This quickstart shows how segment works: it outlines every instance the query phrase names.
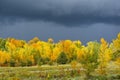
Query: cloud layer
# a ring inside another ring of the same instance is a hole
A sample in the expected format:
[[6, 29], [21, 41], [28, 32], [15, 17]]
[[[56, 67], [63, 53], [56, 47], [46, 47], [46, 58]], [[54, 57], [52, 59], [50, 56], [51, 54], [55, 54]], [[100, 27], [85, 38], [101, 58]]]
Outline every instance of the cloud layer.
[[54, 38], [55, 42], [63, 39], [80, 40], [84, 43], [88, 41], [100, 40], [101, 37], [103, 37], [109, 42], [116, 37], [116, 36], [120, 30], [120, 4], [119, 6], [120, 0], [0, 0], [0, 37], [6, 38], [7, 37], [12, 37], [20, 39], [29, 40], [36, 36], [40, 38], [42, 40], [47, 40], [49, 37]]
[[[113, 25], [109, 24], [99, 23], [88, 25], [84, 25], [76, 27], [69, 28], [65, 26], [63, 26], [53, 23], [49, 22], [37, 21], [29, 21], [25, 22], [17, 22], [13, 25], [8, 25], [5, 27], [4, 28], [4, 24], [2, 29], [0, 29], [0, 37], [2, 36], [3, 38], [12, 37], [20, 39], [29, 40], [36, 36], [40, 38], [42, 40], [48, 41], [46, 40], [49, 38], [53, 38], [55, 42], [59, 41], [60, 40], [68, 39], [75, 40], [81, 40], [84, 44], [89, 41], [93, 41], [95, 40], [99, 41], [101, 37], [104, 37], [107, 41], [111, 42], [113, 38], [114, 39], [115, 39], [117, 34], [118, 34], [119, 31], [120, 33], [120, 27], [117, 25]], [[81, 28], [82, 27], [84, 28]]]
[[118, 24], [119, 26], [120, 22], [120, 4], [119, 6], [120, 0], [1, 0], [0, 3], [0, 21], [5, 21], [9, 20], [8, 22], [12, 20], [13, 22], [19, 19], [30, 20], [39, 20], [53, 22], [55, 23], [64, 25], [69, 26], [77, 25], [88, 24], [100, 23], [115, 24], [115, 25]]

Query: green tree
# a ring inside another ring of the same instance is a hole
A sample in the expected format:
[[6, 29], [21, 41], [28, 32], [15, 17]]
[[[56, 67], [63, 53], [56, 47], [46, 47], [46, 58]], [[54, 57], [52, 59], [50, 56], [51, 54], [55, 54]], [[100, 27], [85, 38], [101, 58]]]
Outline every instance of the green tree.
[[87, 47], [87, 52], [83, 54], [87, 54], [84, 56], [83, 57], [80, 62], [81, 62], [81, 65], [82, 63], [84, 70], [85, 68], [86, 80], [87, 80], [91, 78], [92, 76], [91, 77], [91, 72], [92, 72], [97, 68], [99, 64], [98, 59], [99, 56], [98, 56], [100, 45], [98, 42], [88, 42], [87, 45], [86, 49]]
[[5, 45], [6, 45], [6, 40], [1, 38], [0, 39], [0, 50], [7, 50], [7, 49]]
[[57, 59], [57, 63], [62, 64], [66, 64], [68, 60], [66, 54], [63, 52], [61, 52], [58, 57]]

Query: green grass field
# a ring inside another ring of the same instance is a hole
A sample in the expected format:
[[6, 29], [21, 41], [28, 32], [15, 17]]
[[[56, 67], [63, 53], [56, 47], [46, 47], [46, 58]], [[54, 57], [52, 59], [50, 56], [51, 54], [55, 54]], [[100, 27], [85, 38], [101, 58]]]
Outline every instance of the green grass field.
[[[80, 68], [81, 66], [79, 65], [75, 66], [77, 67], [73, 69], [71, 66], [72, 65], [67, 64], [65, 65], [60, 65], [56, 66], [58, 65], [53, 66], [45, 65], [40, 66], [26, 67], [0, 67], [0, 80], [86, 80], [88, 79], [85, 79], [85, 75], [84, 74], [85, 70]], [[106, 76], [99, 76], [95, 73], [90, 73], [93, 75], [90, 80], [120, 80], [120, 76], [119, 74], [120, 70], [119, 69], [118, 73], [113, 71], [112, 69], [110, 74], [110, 71], [109, 74], [104, 75]]]
[[69, 80], [67, 79], [72, 80], [70, 79], [77, 77], [75, 78], [80, 77], [80, 74], [78, 74], [72, 70], [73, 69], [69, 66], [71, 65], [65, 65], [53, 66], [43, 65], [45, 66], [41, 66], [25, 67], [1, 67], [0, 70], [0, 80]]

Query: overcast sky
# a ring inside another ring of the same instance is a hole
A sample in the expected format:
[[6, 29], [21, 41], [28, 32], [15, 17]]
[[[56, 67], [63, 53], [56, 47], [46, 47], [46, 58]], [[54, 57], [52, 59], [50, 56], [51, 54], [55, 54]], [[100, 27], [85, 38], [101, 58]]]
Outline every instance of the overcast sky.
[[53, 38], [56, 42], [60, 40], [67, 39], [76, 40], [80, 40], [84, 43], [85, 43], [92, 40], [92, 41], [97, 40], [98, 42], [100, 38], [103, 37], [108, 41], [112, 41], [120, 31], [120, 0], [0, 0], [0, 37], [5, 38], [9, 37], [13, 37], [19, 39], [29, 40], [36, 36], [43, 40], [47, 41], [48, 38]]

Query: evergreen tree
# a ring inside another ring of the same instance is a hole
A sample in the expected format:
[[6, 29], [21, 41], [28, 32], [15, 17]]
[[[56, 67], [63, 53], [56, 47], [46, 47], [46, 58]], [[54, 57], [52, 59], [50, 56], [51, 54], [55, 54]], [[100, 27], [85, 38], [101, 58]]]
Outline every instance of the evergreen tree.
[[63, 52], [61, 52], [58, 57], [57, 59], [57, 63], [62, 64], [66, 64], [68, 60], [66, 54]]

